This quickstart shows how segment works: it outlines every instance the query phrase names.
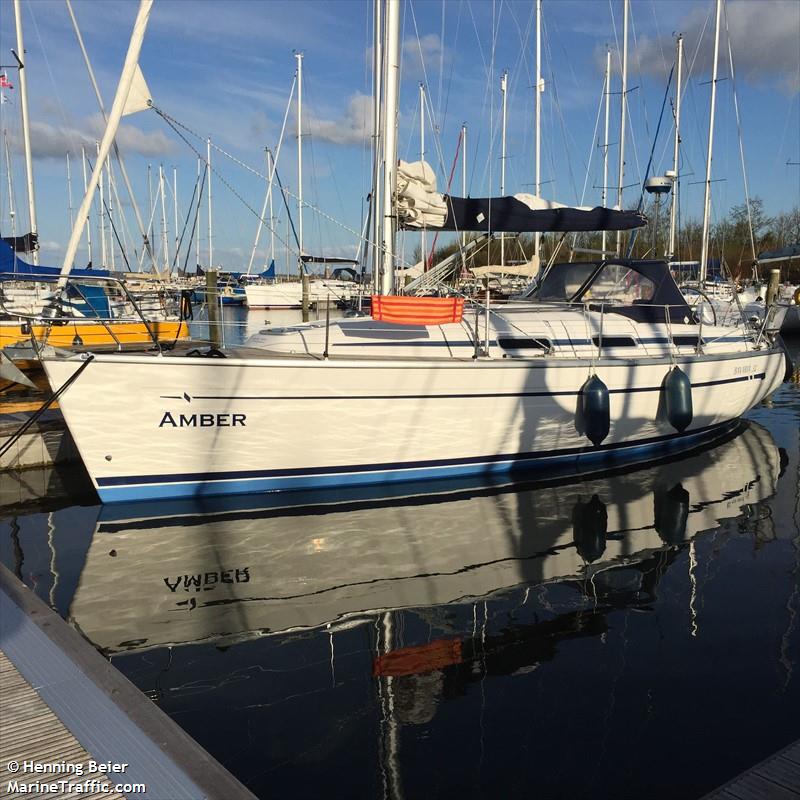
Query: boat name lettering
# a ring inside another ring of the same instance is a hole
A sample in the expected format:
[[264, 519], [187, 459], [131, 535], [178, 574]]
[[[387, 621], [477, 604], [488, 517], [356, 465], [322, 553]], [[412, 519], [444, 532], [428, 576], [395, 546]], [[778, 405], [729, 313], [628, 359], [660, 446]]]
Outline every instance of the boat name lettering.
[[170, 411], [165, 411], [158, 427], [170, 426], [175, 427], [234, 427], [246, 425], [246, 414], [228, 413], [217, 413], [181, 414], [173, 415]]
[[193, 591], [197, 592], [213, 590], [218, 584], [223, 583], [231, 584], [236, 583], [246, 583], [250, 581], [249, 567], [235, 568], [190, 575], [177, 576], [176, 578], [164, 577], [163, 581], [173, 594], [179, 589], [186, 592]]
[[734, 375], [739, 375], [748, 374], [754, 371], [754, 366], [750, 365], [744, 366], [736, 366], [734, 369]]

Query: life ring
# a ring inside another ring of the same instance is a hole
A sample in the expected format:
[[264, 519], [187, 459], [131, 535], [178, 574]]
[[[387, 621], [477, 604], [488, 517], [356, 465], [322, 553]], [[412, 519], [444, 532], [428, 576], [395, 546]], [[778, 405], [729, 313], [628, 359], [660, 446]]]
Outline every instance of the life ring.
[[800, 287], [798, 287], [795, 291], [793, 297], [794, 302], [796, 305], [800, 305]]

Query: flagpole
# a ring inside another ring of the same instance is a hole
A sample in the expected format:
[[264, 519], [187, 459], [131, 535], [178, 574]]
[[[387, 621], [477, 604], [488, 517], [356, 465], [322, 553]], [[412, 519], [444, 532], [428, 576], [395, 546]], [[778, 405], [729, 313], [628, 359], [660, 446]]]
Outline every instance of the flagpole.
[[58, 284], [59, 290], [64, 288], [73, 265], [84, 222], [87, 216], [102, 170], [102, 166], [110, 150], [120, 122], [133, 79], [153, 3], [153, 0], [141, 0], [125, 61], [114, 101], [100, 148], [100, 152], [80, 208], [77, 215], [77, 222], [72, 231], [63, 262]]

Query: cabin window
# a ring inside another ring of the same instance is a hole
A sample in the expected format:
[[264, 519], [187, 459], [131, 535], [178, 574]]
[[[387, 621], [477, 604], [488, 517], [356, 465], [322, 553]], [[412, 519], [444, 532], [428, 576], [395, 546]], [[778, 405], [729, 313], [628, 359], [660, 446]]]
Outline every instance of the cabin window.
[[678, 347], [697, 347], [699, 342], [699, 337], [695, 335], [676, 335], [672, 337], [673, 344]]
[[498, 337], [497, 343], [503, 350], [536, 350], [546, 352], [551, 350], [552, 346], [551, 342], [546, 339], [537, 339], [528, 337], [524, 338], [520, 337]]
[[[637, 345], [636, 341], [631, 337], [627, 336], [604, 336], [602, 338], [602, 347], [605, 348], [630, 347], [636, 347]], [[596, 347], [600, 346], [600, 336], [593, 336], [593, 342]]]
[[595, 263], [580, 263], [556, 264], [550, 269], [538, 290], [536, 295], [539, 300], [546, 302], [570, 302], [579, 290], [597, 267]]
[[626, 305], [636, 302], [647, 303], [652, 301], [656, 288], [654, 282], [634, 269], [624, 265], [611, 263], [604, 266], [583, 295], [582, 300], [587, 301]]

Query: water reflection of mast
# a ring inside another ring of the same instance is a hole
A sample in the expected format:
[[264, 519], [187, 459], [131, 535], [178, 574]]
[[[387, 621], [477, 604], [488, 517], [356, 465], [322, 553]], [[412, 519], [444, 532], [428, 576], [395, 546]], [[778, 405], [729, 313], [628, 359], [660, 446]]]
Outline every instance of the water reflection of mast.
[[[402, 800], [403, 796], [399, 759], [399, 731], [395, 710], [394, 675], [376, 675], [381, 710], [380, 725], [381, 736], [379, 741], [381, 770], [384, 784], [383, 796], [389, 800]], [[387, 655], [394, 647], [393, 615], [391, 611], [387, 611], [380, 617], [379, 637], [377, 651]]]
[[53, 517], [53, 511], [47, 514], [47, 541], [50, 554], [50, 562], [49, 567], [52, 578], [49, 593], [49, 604], [52, 609], [56, 610], [55, 594], [59, 578], [59, 573], [56, 564], [56, 555], [53, 537], [55, 531], [55, 527]]
[[[791, 573], [791, 584], [793, 588], [787, 600], [786, 607], [788, 615], [787, 627], [781, 638], [781, 643], [779, 660], [786, 673], [783, 689], [787, 688], [793, 676], [793, 664], [789, 654], [789, 648], [791, 641], [791, 635], [795, 629], [797, 618], [797, 601], [800, 594], [800, 586], [798, 580], [800, 573], [800, 493], [798, 493], [795, 500], [795, 506], [793, 517], [795, 528], [794, 534], [790, 540], [795, 552], [794, 564]], [[800, 487], [800, 460], [798, 460], [796, 486]]]

